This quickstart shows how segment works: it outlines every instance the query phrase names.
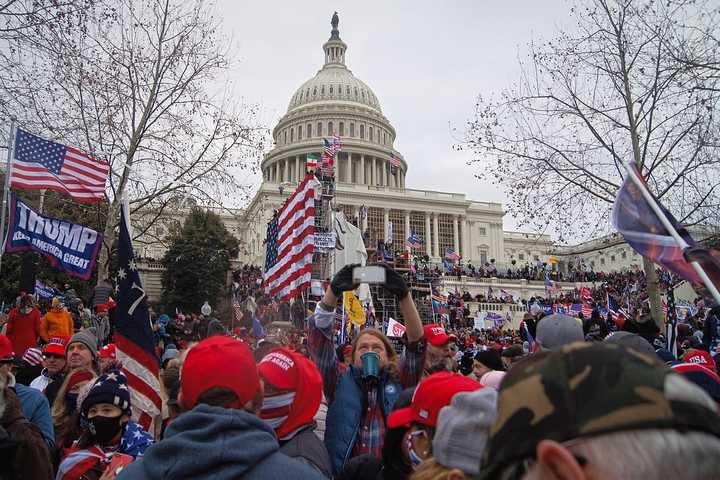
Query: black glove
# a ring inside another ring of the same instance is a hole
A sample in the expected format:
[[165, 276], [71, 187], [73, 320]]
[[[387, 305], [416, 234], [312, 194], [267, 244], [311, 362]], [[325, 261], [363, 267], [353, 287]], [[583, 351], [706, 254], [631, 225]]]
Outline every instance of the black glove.
[[386, 289], [396, 296], [400, 300], [404, 299], [409, 294], [409, 289], [403, 277], [394, 270], [386, 265], [382, 265], [386, 272], [386, 276], [385, 285]]
[[359, 264], [348, 264], [335, 274], [330, 285], [331, 290], [336, 297], [342, 297], [343, 292], [355, 289], [358, 285], [353, 283], [353, 269], [360, 266]]

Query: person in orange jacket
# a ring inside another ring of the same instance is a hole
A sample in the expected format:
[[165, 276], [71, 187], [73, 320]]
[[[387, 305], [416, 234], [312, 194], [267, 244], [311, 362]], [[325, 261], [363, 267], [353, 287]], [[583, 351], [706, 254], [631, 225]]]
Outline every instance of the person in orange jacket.
[[72, 336], [74, 332], [72, 318], [69, 312], [65, 308], [58, 297], [54, 297], [51, 304], [51, 308], [43, 317], [40, 330], [40, 335], [44, 342], [48, 342], [50, 337]]

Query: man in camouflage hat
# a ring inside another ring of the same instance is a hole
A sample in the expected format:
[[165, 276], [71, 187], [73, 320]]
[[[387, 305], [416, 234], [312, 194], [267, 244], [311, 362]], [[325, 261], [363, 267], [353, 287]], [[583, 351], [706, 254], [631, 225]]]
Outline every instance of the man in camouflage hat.
[[505, 377], [499, 392], [497, 419], [490, 432], [490, 438], [479, 479], [582, 479], [675, 478], [692, 479], [717, 478], [720, 471], [720, 417], [715, 404], [705, 392], [653, 359], [620, 345], [608, 343], [573, 343], [553, 352], [538, 353], [512, 369]]

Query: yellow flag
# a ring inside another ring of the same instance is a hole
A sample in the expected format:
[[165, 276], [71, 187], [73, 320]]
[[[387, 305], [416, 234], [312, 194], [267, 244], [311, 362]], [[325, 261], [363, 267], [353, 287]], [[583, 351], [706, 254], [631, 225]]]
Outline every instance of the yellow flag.
[[351, 323], [358, 325], [364, 325], [366, 320], [365, 313], [357, 297], [353, 293], [352, 291], [345, 291], [343, 295], [344, 308]]

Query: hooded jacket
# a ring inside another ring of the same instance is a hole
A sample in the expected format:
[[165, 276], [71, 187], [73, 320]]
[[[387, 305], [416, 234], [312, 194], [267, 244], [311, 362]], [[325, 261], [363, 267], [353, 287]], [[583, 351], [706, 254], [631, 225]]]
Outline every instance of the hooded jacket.
[[179, 416], [167, 429], [163, 440], [150, 447], [142, 458], [135, 461], [120, 473], [117, 480], [172, 479], [202, 479], [225, 480], [240, 479], [317, 480], [325, 478], [312, 468], [281, 453], [273, 430], [256, 416], [241, 410], [216, 407], [201, 404]]
[[32, 308], [31, 312], [26, 314], [18, 307], [11, 310], [8, 316], [7, 329], [6, 333], [12, 344], [15, 355], [19, 357], [23, 355], [28, 348], [36, 347], [38, 339], [40, 335], [41, 318], [39, 312], [36, 308]]

